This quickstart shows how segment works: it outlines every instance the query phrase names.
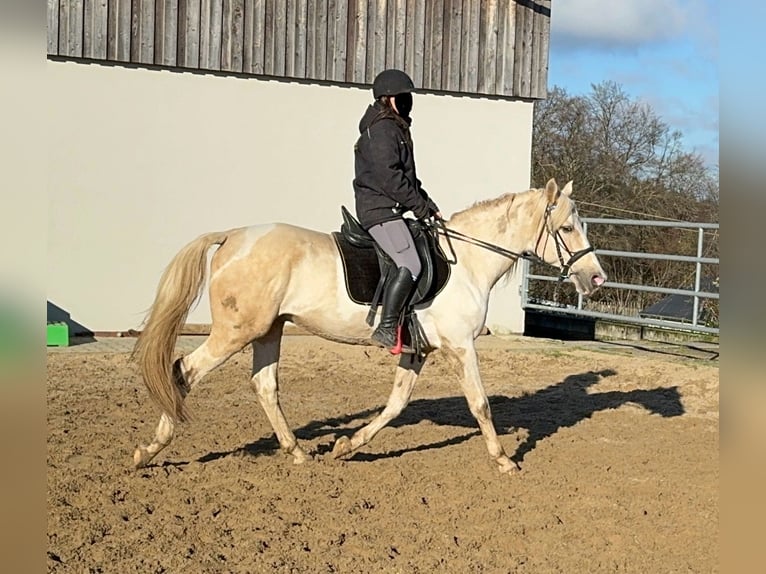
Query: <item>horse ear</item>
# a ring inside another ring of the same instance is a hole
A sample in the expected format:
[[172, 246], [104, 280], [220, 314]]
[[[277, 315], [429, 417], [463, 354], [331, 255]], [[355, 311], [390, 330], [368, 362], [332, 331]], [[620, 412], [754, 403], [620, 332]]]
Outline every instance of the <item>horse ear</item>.
[[559, 191], [558, 186], [554, 178], [552, 178], [546, 183], [545, 191], [548, 203], [551, 204], [555, 202], [558, 196]]
[[569, 196], [571, 195], [572, 191], [573, 180], [570, 180], [564, 187], [561, 191], [564, 195]]

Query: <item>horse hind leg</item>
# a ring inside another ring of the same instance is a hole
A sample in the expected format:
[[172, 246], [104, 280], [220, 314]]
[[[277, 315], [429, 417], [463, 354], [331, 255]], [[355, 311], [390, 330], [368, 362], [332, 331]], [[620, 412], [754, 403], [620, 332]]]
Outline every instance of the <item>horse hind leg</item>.
[[[235, 353], [241, 350], [245, 344], [230, 336], [229, 331], [213, 328], [209, 336], [204, 343], [188, 355], [176, 361], [173, 366], [173, 382], [178, 385], [184, 398], [188, 395], [195, 386], [210, 372], [222, 364]], [[136, 449], [133, 457], [135, 468], [141, 468], [147, 466], [156, 455], [170, 444], [174, 436], [175, 424], [171, 417], [164, 413], [160, 417], [153, 441], [147, 446], [139, 445]]]
[[259, 402], [267, 417], [282, 449], [287, 453], [292, 455], [295, 464], [299, 464], [311, 459], [298, 443], [297, 439], [289, 426], [279, 403], [278, 390], [278, 367], [284, 322], [278, 320], [271, 328], [266, 335], [252, 342], [253, 354], [252, 382]]

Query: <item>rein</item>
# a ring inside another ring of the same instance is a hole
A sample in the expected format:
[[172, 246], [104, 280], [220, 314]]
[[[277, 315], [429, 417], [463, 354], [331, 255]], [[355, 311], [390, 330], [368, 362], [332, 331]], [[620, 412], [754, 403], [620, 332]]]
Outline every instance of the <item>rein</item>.
[[[435, 232], [444, 235], [450, 250], [452, 258], [448, 263], [453, 264], [457, 263], [457, 257], [450, 239], [457, 239], [472, 244], [513, 260], [522, 259], [542, 264], [557, 270], [559, 283], [567, 278], [572, 265], [581, 258], [595, 249], [591, 246], [573, 253], [568, 247], [561, 236], [559, 229], [551, 232], [548, 220], [549, 216], [556, 204], [548, 206], [545, 213], [544, 224], [540, 231], [535, 248], [535, 252], [523, 251], [518, 253], [468, 235], [447, 227], [441, 219], [429, 224]], [[536, 253], [539, 244], [545, 231], [548, 231], [548, 236], [553, 238], [561, 269], [545, 260]], [[561, 248], [569, 255], [569, 259], [565, 263]]]

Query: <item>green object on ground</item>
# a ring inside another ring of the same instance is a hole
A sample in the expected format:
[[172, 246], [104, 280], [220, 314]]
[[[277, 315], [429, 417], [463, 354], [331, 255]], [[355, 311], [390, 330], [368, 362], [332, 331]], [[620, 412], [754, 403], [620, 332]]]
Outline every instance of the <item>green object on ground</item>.
[[47, 346], [69, 346], [69, 332], [68, 325], [63, 322], [47, 323]]

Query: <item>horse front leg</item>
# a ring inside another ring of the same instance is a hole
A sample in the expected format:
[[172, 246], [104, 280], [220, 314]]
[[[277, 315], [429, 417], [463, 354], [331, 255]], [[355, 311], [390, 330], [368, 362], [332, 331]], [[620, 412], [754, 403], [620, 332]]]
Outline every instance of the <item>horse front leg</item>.
[[386, 406], [380, 414], [376, 416], [373, 420], [355, 433], [350, 439], [345, 435], [337, 439], [331, 455], [336, 458], [349, 454], [366, 444], [383, 428], [392, 420], [400, 414], [409, 401], [417, 379], [425, 362], [425, 357], [409, 354], [402, 354], [396, 370], [394, 385]]
[[293, 463], [299, 464], [311, 459], [300, 446], [294, 434], [290, 429], [280, 405], [278, 395], [278, 366], [281, 347], [281, 341], [284, 323], [278, 320], [266, 335], [252, 342], [253, 355], [252, 382], [260, 404], [268, 419], [283, 451], [293, 456]]
[[493, 423], [488, 399], [481, 380], [476, 350], [472, 340], [471, 343], [463, 347], [452, 348], [445, 345], [443, 349], [456, 365], [461, 387], [467, 400], [470, 411], [477, 420], [488, 450], [490, 457], [498, 466], [498, 470], [503, 473], [510, 473], [519, 470], [518, 466], [508, 457], [499, 440]]

